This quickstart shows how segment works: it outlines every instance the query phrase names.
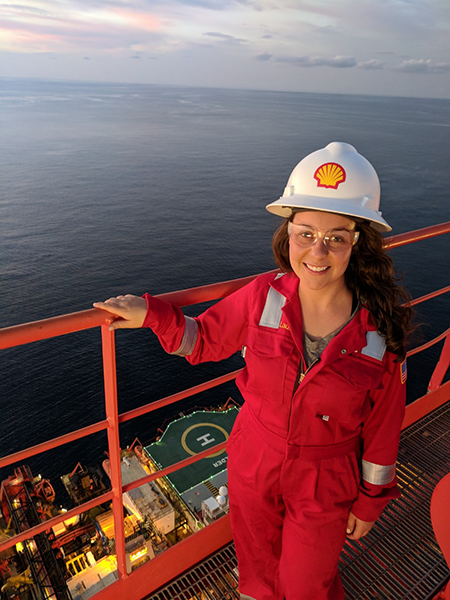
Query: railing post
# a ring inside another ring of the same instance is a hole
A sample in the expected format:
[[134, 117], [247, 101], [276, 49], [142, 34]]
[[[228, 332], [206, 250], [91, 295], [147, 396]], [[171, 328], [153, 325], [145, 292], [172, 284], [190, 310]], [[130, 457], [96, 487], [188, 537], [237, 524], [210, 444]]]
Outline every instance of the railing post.
[[114, 332], [108, 330], [109, 324], [102, 325], [102, 341], [105, 395], [105, 404], [107, 425], [108, 447], [111, 475], [111, 482], [113, 497], [113, 509], [117, 566], [119, 581], [127, 576], [125, 550], [125, 542], [123, 518], [123, 508], [120, 445], [119, 430], [118, 407]]
[[447, 371], [450, 363], [450, 334], [448, 334], [441, 352], [440, 359], [436, 365], [430, 380], [427, 391], [430, 392], [436, 389], [440, 386]]

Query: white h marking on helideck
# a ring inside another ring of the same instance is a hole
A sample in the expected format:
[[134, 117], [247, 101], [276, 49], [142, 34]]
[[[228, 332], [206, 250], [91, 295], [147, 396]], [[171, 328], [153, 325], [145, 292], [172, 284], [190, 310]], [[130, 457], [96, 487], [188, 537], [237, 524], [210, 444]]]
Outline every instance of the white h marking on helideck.
[[212, 443], [216, 440], [213, 438], [212, 438], [210, 433], [207, 433], [195, 439], [200, 442], [202, 440], [201, 446], [204, 446]]

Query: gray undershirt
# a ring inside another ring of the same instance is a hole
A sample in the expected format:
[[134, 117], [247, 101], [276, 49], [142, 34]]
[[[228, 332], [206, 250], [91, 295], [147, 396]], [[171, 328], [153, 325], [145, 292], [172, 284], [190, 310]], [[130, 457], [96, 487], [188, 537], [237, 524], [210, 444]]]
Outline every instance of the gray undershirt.
[[304, 331], [304, 356], [307, 367], [320, 358], [321, 355], [327, 345], [354, 317], [360, 308], [360, 303], [358, 302], [355, 309], [348, 320], [341, 326], [326, 336], [318, 339], [311, 336], [306, 332]]

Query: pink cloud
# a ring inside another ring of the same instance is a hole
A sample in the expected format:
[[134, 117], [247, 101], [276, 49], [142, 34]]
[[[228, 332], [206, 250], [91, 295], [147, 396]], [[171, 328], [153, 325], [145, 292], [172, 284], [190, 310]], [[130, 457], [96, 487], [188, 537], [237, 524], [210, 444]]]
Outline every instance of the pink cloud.
[[16, 27], [13, 32], [8, 28], [1, 27], [0, 30], [4, 36], [10, 50], [16, 52], [52, 52], [56, 50], [68, 50], [69, 46], [63, 36], [57, 34], [32, 31], [27, 29]]
[[163, 23], [159, 18], [151, 14], [138, 12], [119, 8], [115, 8], [110, 10], [124, 20], [124, 25], [131, 24], [134, 28], [152, 31], [160, 31], [163, 27]]
[[[163, 21], [151, 14], [118, 8], [113, 8], [54, 14], [44, 11], [33, 13], [29, 11], [7, 10], [0, 11], [3, 12], [5, 29], [8, 33], [3, 39], [3, 47], [14, 52], [67, 52], [80, 50], [85, 51], [94, 48], [105, 51], [128, 48], [136, 36], [136, 32], [140, 32], [140, 38], [146, 38], [146, 33], [161, 31], [164, 25]], [[133, 36], [133, 40], [127, 39]]]

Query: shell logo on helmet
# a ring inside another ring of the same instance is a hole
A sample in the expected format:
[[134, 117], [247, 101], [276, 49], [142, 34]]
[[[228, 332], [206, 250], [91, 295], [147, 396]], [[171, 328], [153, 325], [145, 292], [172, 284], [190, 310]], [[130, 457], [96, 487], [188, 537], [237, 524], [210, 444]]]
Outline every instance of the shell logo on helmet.
[[344, 215], [350, 218], [357, 217], [370, 222], [373, 227], [380, 231], [391, 231], [391, 227], [384, 219], [379, 209], [380, 201], [380, 182], [374, 167], [352, 145], [342, 142], [332, 142], [326, 146], [309, 154], [298, 163], [290, 174], [287, 184], [281, 197], [266, 206], [267, 211], [285, 218], [290, 218], [295, 210], [301, 209], [321, 211]]
[[337, 189], [341, 183], [345, 182], [346, 178], [346, 173], [343, 167], [336, 163], [326, 163], [317, 168], [313, 176], [317, 183], [317, 187], [323, 187], [328, 188]]

